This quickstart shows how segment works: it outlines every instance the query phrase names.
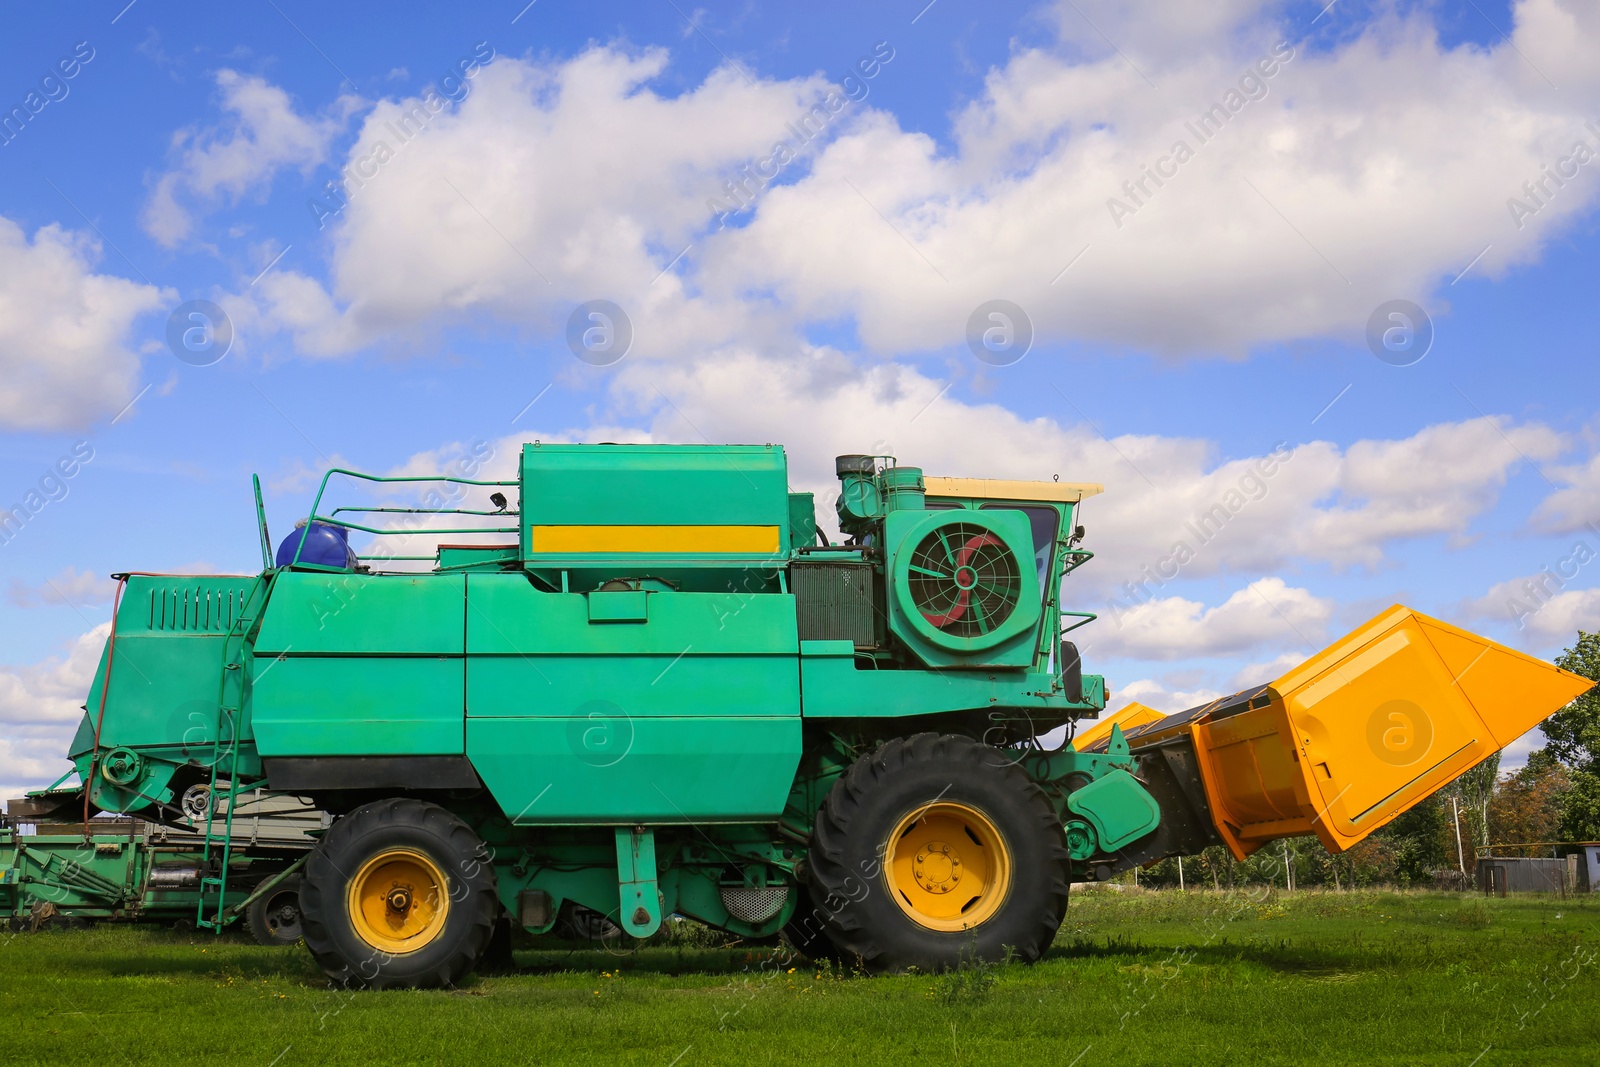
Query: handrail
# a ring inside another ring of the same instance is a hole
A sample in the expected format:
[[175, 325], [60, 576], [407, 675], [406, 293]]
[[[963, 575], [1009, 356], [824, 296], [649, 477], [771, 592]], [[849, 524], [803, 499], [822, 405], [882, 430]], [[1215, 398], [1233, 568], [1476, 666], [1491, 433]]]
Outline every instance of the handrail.
[[260, 482], [258, 475], [252, 474], [254, 498], [260, 536], [263, 562], [263, 570], [271, 569], [272, 565], [272, 552]]
[[1061, 636], [1093, 621], [1099, 617], [1091, 612], [1062, 610], [1058, 613], [1063, 616], [1077, 617], [1081, 620], [1059, 631]]
[[468, 509], [444, 508], [439, 509], [342, 506], [334, 509], [333, 516], [343, 512], [382, 513], [417, 514], [456, 514], [486, 516], [509, 515], [520, 515], [520, 511], [501, 509], [493, 511], [487, 511]]
[[308, 520], [379, 535], [425, 534], [435, 533], [440, 534], [496, 533], [520, 532], [518, 526], [504, 527], [398, 529], [387, 529], [371, 527], [326, 516], [314, 515]]
[[[307, 530], [313, 522], [321, 522], [380, 535], [403, 534], [503, 532], [512, 532], [505, 529], [481, 530], [477, 529], [419, 530], [383, 530], [360, 526], [330, 517], [319, 517], [320, 505], [330, 480], [336, 473], [357, 479], [380, 484], [397, 483], [434, 482], [476, 486], [514, 487], [520, 483], [514, 480], [486, 480], [462, 478], [445, 475], [417, 476], [379, 476], [342, 468], [330, 468], [320, 482], [305, 526]], [[307, 538], [301, 534], [289, 567], [298, 566]], [[520, 533], [520, 526], [510, 529]]]

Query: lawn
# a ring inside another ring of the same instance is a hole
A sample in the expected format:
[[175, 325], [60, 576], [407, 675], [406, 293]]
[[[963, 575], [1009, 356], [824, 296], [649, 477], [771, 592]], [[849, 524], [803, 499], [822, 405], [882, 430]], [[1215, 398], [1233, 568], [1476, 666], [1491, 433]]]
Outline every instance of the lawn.
[[477, 977], [453, 991], [366, 993], [329, 989], [303, 949], [261, 949], [240, 939], [125, 926], [8, 937], [0, 951], [0, 1062], [23, 1064], [308, 1064], [445, 1063], [814, 1064], [1215, 1064], [1596, 1064], [1600, 1051], [1600, 899], [1490, 898], [1437, 893], [1101, 893], [1076, 895], [1052, 951], [1040, 965], [981, 966], [946, 975], [861, 976], [820, 969], [768, 947], [661, 944], [624, 952], [554, 944], [518, 950], [519, 973]]

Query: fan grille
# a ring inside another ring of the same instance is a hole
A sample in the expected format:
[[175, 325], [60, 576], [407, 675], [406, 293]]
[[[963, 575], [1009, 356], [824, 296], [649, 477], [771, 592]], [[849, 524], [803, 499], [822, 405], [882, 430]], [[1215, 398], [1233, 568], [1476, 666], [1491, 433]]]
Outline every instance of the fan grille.
[[908, 586], [912, 601], [927, 622], [945, 634], [963, 638], [979, 637], [995, 631], [1011, 615], [1020, 598], [1020, 574], [1014, 554], [995, 533], [974, 523], [957, 522], [937, 527], [920, 542], [909, 561]]

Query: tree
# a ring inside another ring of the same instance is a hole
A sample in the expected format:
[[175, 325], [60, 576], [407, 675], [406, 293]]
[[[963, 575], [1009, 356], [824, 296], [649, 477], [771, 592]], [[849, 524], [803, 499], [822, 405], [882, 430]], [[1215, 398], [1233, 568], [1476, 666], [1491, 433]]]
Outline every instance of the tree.
[[1386, 860], [1392, 860], [1394, 878], [1401, 886], [1432, 883], [1432, 871], [1453, 865], [1453, 833], [1450, 826], [1450, 819], [1440, 795], [1436, 793], [1402, 814], [1375, 834], [1389, 844], [1389, 850]]
[[[1579, 696], [1563, 709], [1544, 721], [1542, 728], [1548, 742], [1547, 751], [1574, 771], [1589, 773], [1600, 772], [1600, 686]], [[1600, 682], [1600, 634], [1580, 631], [1577, 643], [1555, 660], [1557, 666]]]
[[[1600, 840], [1600, 687], [1581, 695], [1541, 725], [1548, 742], [1546, 748], [1530, 756], [1530, 767], [1538, 760], [1556, 759], [1570, 769], [1570, 787], [1563, 796], [1560, 837], [1566, 841]], [[1556, 659], [1557, 666], [1600, 682], [1600, 633], [1579, 631], [1577, 643]]]
[[[1464, 850], [1469, 857], [1473, 854], [1473, 850], [1491, 843], [1489, 820], [1490, 805], [1495, 791], [1501, 757], [1499, 753], [1495, 753], [1463, 774], [1441, 792], [1442, 797], [1456, 796], [1461, 812], [1461, 828], [1465, 837]], [[1454, 852], [1452, 827], [1450, 831], [1452, 835], [1450, 853]]]
[[[1507, 844], [1554, 841], [1560, 832], [1564, 813], [1564, 796], [1571, 788], [1571, 773], [1559, 762], [1548, 760], [1534, 762], [1506, 777], [1501, 783], [1491, 803], [1490, 816], [1496, 843]], [[1543, 849], [1532, 849], [1527, 854], [1544, 855]]]

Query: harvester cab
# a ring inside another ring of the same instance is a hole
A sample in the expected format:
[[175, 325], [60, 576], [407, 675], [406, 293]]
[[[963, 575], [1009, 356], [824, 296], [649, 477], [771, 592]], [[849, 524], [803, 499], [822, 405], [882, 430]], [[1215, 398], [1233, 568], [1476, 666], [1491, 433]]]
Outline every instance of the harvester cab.
[[[783, 932], [798, 949], [886, 968], [951, 966], [965, 953], [1038, 959], [1062, 922], [1069, 885], [1219, 843], [1241, 856], [1280, 836], [1316, 832], [1330, 849], [1345, 849], [1588, 688], [1589, 681], [1399, 607], [1269, 685], [1171, 718], [1137, 706], [1053, 749], [1043, 744], [1105, 711], [1105, 679], [1086, 672], [1067, 634], [1094, 615], [1062, 606], [1063, 579], [1091, 558], [1077, 510], [1100, 485], [930, 477], [889, 457], [839, 456], [838, 543], [820, 532], [812, 493], [790, 492], [786, 453], [778, 446], [533, 444], [521, 449], [516, 479], [388, 478], [331, 470], [306, 517], [273, 553], [257, 489], [264, 566], [257, 576], [124, 576], [110, 634], [72, 751], [86, 810], [137, 811], [152, 821], [230, 801], [244, 789], [305, 796], [334, 818], [305, 863], [300, 897], [306, 945], [334, 982], [375, 986], [449, 985], [477, 966], [497, 928], [549, 931], [584, 914], [644, 938], [675, 913], [753, 939]], [[238, 915], [227, 825], [207, 847], [199, 920], [218, 929]], [[323, 498], [334, 477], [367, 485], [377, 500], [327, 509]], [[392, 497], [425, 481], [449, 487], [405, 508]], [[421, 558], [387, 547], [397, 535], [433, 542]]]

